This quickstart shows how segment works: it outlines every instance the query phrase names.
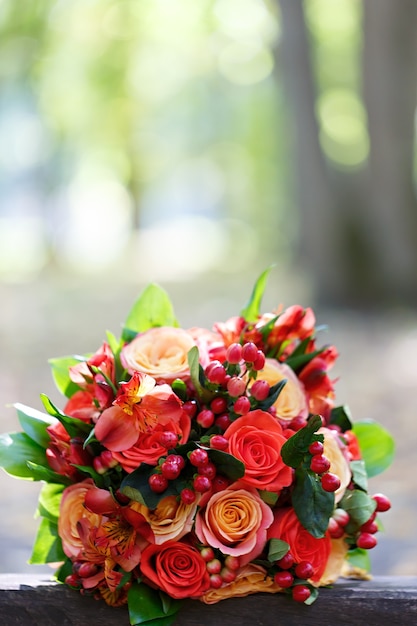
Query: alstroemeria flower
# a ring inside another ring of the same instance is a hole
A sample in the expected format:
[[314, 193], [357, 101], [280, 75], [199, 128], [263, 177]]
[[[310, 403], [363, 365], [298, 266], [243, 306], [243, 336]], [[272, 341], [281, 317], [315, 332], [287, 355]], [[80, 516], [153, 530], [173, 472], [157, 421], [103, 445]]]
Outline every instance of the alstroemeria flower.
[[95, 427], [95, 435], [102, 445], [112, 451], [122, 451], [131, 448], [136, 442], [140, 433], [149, 431], [159, 423], [166, 424], [171, 421], [178, 422], [182, 413], [181, 402], [168, 384], [157, 385], [155, 380], [146, 374], [135, 372], [129, 382], [121, 384], [121, 391], [111, 407], [103, 411]]

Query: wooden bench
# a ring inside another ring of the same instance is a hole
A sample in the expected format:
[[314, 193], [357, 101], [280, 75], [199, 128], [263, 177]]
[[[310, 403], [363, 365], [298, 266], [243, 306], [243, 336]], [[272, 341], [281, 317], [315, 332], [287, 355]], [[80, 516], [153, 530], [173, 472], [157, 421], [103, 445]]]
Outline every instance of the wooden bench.
[[[321, 589], [318, 600], [311, 606], [297, 604], [283, 595], [256, 594], [245, 598], [224, 600], [219, 604], [208, 606], [196, 601], [186, 601], [177, 617], [176, 626], [351, 626], [359, 625], [374, 626], [417, 626], [417, 576], [376, 577], [370, 581], [361, 581], [342, 579], [331, 589]], [[0, 574], [0, 624], [6, 626], [12, 625], [31, 626], [130, 626], [127, 608], [109, 608], [103, 602], [84, 597], [63, 585], [53, 583], [47, 577], [23, 574]]]

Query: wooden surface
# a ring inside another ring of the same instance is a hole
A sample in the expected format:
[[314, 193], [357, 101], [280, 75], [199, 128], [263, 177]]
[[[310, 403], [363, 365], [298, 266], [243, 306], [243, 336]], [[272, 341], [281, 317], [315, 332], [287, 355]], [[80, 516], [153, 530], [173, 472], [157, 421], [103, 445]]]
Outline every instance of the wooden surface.
[[[353, 626], [357, 625], [376, 626], [417, 626], [417, 577], [398, 577], [376, 577], [370, 581], [359, 581], [342, 579], [331, 589], [321, 589], [318, 600], [311, 606], [297, 604], [283, 595], [256, 594], [245, 598], [225, 600], [215, 605], [208, 606], [196, 601], [185, 601], [174, 626], [308, 626]], [[102, 602], [84, 597], [63, 585], [51, 583], [49, 579], [34, 575], [0, 574], [0, 625], [37, 626], [129, 626], [127, 608], [109, 608]]]

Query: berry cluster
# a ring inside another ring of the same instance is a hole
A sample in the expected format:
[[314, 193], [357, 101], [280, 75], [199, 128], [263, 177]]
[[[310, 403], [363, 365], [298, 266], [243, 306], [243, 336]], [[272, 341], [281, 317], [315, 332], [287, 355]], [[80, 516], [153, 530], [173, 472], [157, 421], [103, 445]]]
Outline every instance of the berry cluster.
[[275, 566], [280, 569], [274, 574], [274, 580], [277, 585], [284, 589], [290, 590], [292, 597], [295, 601], [303, 603], [310, 598], [314, 588], [307, 581], [313, 577], [315, 572], [312, 564], [308, 561], [301, 561], [297, 563], [293, 555], [288, 551], [282, 558], [275, 562]]
[[217, 589], [221, 587], [225, 583], [227, 584], [232, 582], [236, 579], [237, 573], [240, 567], [240, 561], [238, 557], [230, 555], [225, 556], [219, 551], [214, 551], [212, 547], [205, 546], [201, 548], [200, 553], [206, 563], [206, 568], [210, 578], [210, 584], [212, 588]]
[[339, 488], [341, 483], [339, 477], [329, 471], [331, 465], [329, 460], [323, 455], [324, 449], [324, 445], [319, 441], [313, 441], [309, 447], [309, 451], [312, 456], [310, 463], [310, 469], [320, 476], [321, 484], [323, 489], [328, 492], [334, 492]]

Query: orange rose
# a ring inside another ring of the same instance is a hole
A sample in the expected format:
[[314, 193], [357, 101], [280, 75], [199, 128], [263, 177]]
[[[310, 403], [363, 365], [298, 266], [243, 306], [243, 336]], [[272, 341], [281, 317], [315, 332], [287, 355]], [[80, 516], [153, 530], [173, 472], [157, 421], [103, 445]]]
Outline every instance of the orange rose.
[[183, 378], [189, 376], [189, 369], [187, 357], [189, 350], [196, 344], [191, 335], [183, 329], [171, 327], [157, 327], [140, 334], [121, 350], [121, 360], [123, 365], [131, 375], [136, 371], [148, 374], [158, 381], [172, 382], [175, 378]]
[[199, 512], [196, 518], [195, 531], [198, 538], [202, 543], [221, 550], [223, 554], [239, 556], [242, 566], [258, 556], [262, 551], [265, 545], [267, 536], [267, 529], [273, 521], [273, 515], [270, 507], [263, 502], [255, 489], [249, 490], [242, 489], [240, 483], [235, 483], [226, 489], [212, 495], [205, 508]]
[[211, 588], [199, 599], [206, 604], [214, 604], [224, 599], [234, 597], [244, 597], [251, 594], [260, 592], [267, 593], [276, 593], [283, 590], [274, 582], [272, 577], [268, 576], [266, 570], [261, 566], [253, 563], [249, 563], [240, 569], [237, 574], [236, 579], [230, 583], [222, 585], [219, 589]]
[[150, 545], [143, 551], [140, 566], [141, 571], [146, 580], [150, 585], [162, 590], [175, 599], [200, 597], [210, 586], [210, 581], [205, 562], [197, 549], [186, 543], [170, 541], [160, 545]]
[[262, 490], [281, 491], [283, 487], [290, 486], [292, 479], [292, 470], [283, 461], [281, 457], [281, 448], [286, 441], [280, 423], [270, 414], [260, 410], [254, 410], [235, 420], [227, 429], [224, 434], [228, 441], [228, 452], [243, 462], [245, 466], [245, 473], [241, 483]]
[[161, 499], [155, 509], [151, 510], [144, 505], [138, 503], [134, 503], [130, 506], [138, 512], [142, 514], [149, 523], [151, 529], [154, 535], [154, 540], [155, 544], [160, 544], [174, 540], [178, 540], [191, 531], [194, 521], [195, 514], [197, 509], [198, 500], [189, 505], [185, 504], [179, 499], [173, 495]]
[[352, 475], [346, 455], [342, 450], [343, 444], [338, 434], [335, 430], [324, 427], [318, 430], [318, 433], [324, 434], [324, 447], [323, 454], [330, 462], [330, 472], [338, 476], [341, 482], [340, 486], [334, 494], [336, 503], [340, 501], [344, 494], [348, 485], [350, 484]]
[[326, 533], [325, 537], [319, 539], [314, 537], [301, 525], [293, 508], [289, 507], [285, 509], [277, 509], [274, 514], [274, 521], [268, 531], [268, 539], [274, 538], [282, 540], [288, 543], [290, 547], [290, 551], [296, 562], [307, 561], [311, 563], [314, 569], [314, 574], [311, 579], [313, 583], [318, 583], [324, 573], [329, 557], [331, 550], [331, 542], [330, 538]]
[[66, 555], [71, 558], [76, 557], [84, 547], [77, 528], [79, 521], [83, 518], [88, 518], [92, 526], [99, 527], [103, 516], [90, 512], [85, 506], [85, 499], [87, 492], [96, 487], [92, 479], [89, 478], [81, 482], [76, 483], [66, 488], [63, 493], [60, 505], [60, 513], [58, 519], [58, 532], [62, 540], [63, 549]]
[[267, 358], [263, 369], [258, 372], [257, 380], [265, 380], [272, 386], [284, 379], [288, 380], [285, 385], [273, 406], [274, 406], [278, 418], [289, 421], [295, 417], [307, 417], [309, 412], [307, 398], [304, 387], [293, 370], [288, 365], [279, 362], [274, 359]]

